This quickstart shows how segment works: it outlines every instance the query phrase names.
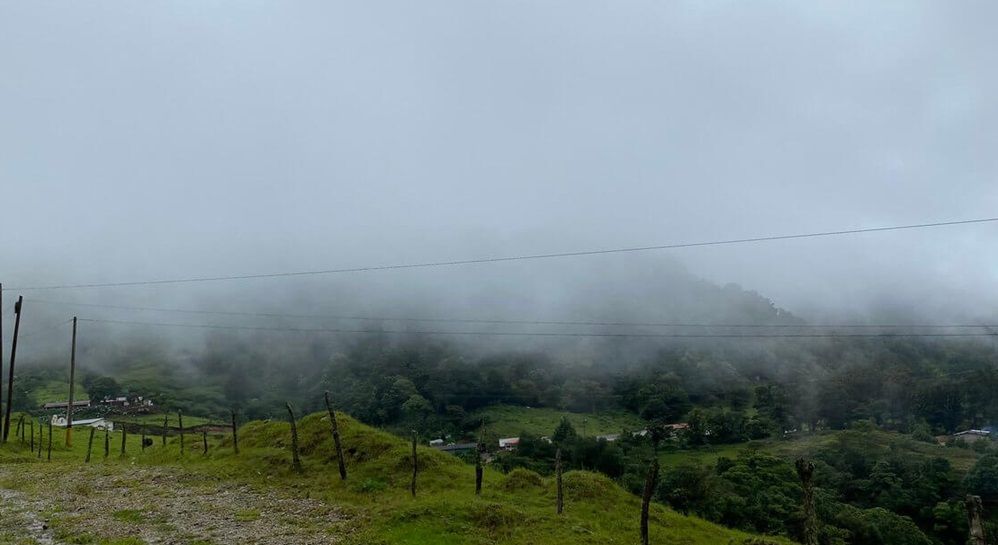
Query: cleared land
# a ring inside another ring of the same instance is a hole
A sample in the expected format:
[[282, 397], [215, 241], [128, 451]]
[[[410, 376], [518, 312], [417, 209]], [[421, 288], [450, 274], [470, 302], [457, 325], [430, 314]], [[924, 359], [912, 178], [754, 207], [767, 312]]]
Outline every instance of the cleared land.
[[550, 436], [563, 418], [567, 419], [579, 434], [590, 436], [620, 433], [624, 429], [633, 431], [643, 429], [647, 424], [633, 414], [622, 412], [601, 412], [594, 414], [573, 413], [547, 408], [533, 408], [510, 406], [493, 406], [473, 413], [472, 418], [481, 420], [490, 432], [506, 437], [517, 436], [523, 432], [541, 436]]

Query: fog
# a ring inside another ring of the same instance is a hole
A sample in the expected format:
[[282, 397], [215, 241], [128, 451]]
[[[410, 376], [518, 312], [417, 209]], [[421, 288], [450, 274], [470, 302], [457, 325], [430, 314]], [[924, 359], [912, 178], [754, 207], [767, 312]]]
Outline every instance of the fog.
[[[992, 318], [998, 283], [996, 223], [651, 252], [442, 267], [217, 282], [34, 291], [37, 286], [260, 274], [486, 258], [718, 240], [994, 217], [998, 195], [998, 116], [993, 3], [881, 2], [625, 2], [507, 2], [490, 4], [449, 2], [267, 2], [73, 3], [5, 1], [0, 9], [0, 268], [6, 320], [15, 295], [26, 295], [25, 335], [77, 315], [97, 319], [286, 327], [358, 328], [358, 322], [157, 314], [109, 308], [60, 306], [56, 302], [254, 312], [524, 320], [723, 320], [739, 317], [695, 298], [671, 305], [695, 279], [752, 290], [799, 317], [813, 322], [897, 320], [943, 322]], [[456, 330], [457, 324], [374, 324], [385, 329]], [[459, 326], [489, 332], [501, 326], [478, 324]]]

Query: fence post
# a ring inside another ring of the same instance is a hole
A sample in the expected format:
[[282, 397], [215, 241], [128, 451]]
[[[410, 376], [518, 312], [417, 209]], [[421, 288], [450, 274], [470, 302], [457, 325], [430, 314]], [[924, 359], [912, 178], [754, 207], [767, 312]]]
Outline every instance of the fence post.
[[969, 545], [985, 545], [986, 542], [981, 522], [982, 501], [979, 496], [971, 495], [967, 495], [965, 502], [969, 519]]
[[180, 453], [183, 457], [185, 442], [185, 435], [183, 423], [182, 418], [182, 411], [178, 409], [178, 423], [180, 435]]
[[302, 471], [302, 466], [299, 454], [298, 438], [296, 420], [292, 405], [289, 401], [286, 405], [289, 415], [292, 437], [293, 463], [293, 467], [296, 472], [301, 473]]
[[104, 458], [106, 459], [109, 455], [109, 432], [106, 426], [105, 427], [105, 431], [104, 452]]
[[649, 511], [651, 499], [658, 480], [659, 466], [658, 458], [653, 458], [650, 469], [643, 492], [642, 501], [640, 527], [642, 545], [649, 545], [649, 530], [648, 526], [649, 520]]
[[476, 451], [476, 462], [475, 473], [476, 477], [475, 494], [480, 495], [482, 486], [483, 476], [482, 454], [481, 450], [483, 446], [480, 441], [476, 446], [475, 453]]
[[335, 413], [331, 405], [329, 398], [329, 393], [327, 390], [324, 395], [325, 404], [330, 417], [331, 428], [338, 462], [339, 472], [342, 480], [346, 479], [347, 475], [339, 431]]
[[122, 429], [121, 452], [120, 456], [124, 457], [126, 455], [126, 451], [127, 429], [124, 422], [122, 425]]
[[798, 458], [795, 462], [796, 470], [800, 480], [803, 492], [804, 534], [804, 545], [818, 545], [818, 526], [812, 480], [815, 467], [813, 463], [805, 460], [804, 458]]
[[203, 451], [203, 456], [207, 455], [208, 451], [207, 432], [206, 427], [202, 429]]
[[556, 511], [559, 515], [563, 513], [563, 489], [562, 466], [562, 455], [560, 447], [556, 451], [555, 465], [557, 497], [556, 498]]
[[413, 470], [411, 482], [411, 494], [414, 498], [416, 496], [417, 482], [418, 468], [417, 445], [417, 441], [418, 437], [417, 432], [413, 429], [412, 436], [412, 456]]
[[237, 427], [236, 414], [234, 409], [230, 409], [231, 415], [234, 453], [238, 455], [239, 452], [238, 443]]
[[52, 424], [50, 419], [48, 425], [48, 434], [47, 457], [47, 461], [51, 461], [52, 437]]
[[94, 435], [96, 430], [94, 427], [90, 427], [90, 431], [88, 443], [87, 452], [85, 463], [89, 463], [91, 459], [91, 455]]

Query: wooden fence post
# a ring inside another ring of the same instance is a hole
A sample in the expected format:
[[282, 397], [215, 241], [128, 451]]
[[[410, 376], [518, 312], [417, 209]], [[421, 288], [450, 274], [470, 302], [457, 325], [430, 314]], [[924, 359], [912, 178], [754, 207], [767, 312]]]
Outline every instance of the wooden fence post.
[[127, 433], [127, 429], [124, 423], [122, 423], [122, 433], [121, 448], [121, 452], [120, 454], [123, 458], [126, 454], [126, 447]]
[[29, 422], [30, 426], [30, 451], [34, 453], [34, 442], [35, 438], [34, 429], [34, 421], [32, 418]]
[[205, 456], [208, 452], [207, 431], [206, 427], [202, 428], [203, 451], [202, 455]]
[[230, 409], [231, 414], [232, 428], [232, 432], [234, 452], [237, 456], [239, 453], [238, 442], [237, 427], [236, 414], [234, 409]]
[[167, 443], [168, 421], [168, 415], [164, 417], [163, 431], [162, 436], [162, 447], [166, 447]]
[[969, 521], [969, 536], [968, 545], [985, 545], [986, 542], [981, 522], [982, 501], [979, 496], [971, 495], [967, 495], [965, 503], [967, 509]]
[[412, 457], [413, 471], [411, 481], [411, 494], [414, 498], [416, 496], [417, 482], [418, 468], [417, 445], [418, 433], [413, 429], [412, 436]]
[[803, 502], [804, 526], [803, 530], [804, 538], [804, 545], [818, 545], [818, 526], [812, 480], [815, 467], [813, 463], [805, 460], [804, 458], [798, 458], [795, 462], [795, 467], [801, 483], [803, 494]]
[[146, 431], [145, 427], [142, 427], [141, 436], [141, 449], [144, 453], [144, 451], [146, 447]]
[[481, 450], [483, 446], [480, 441], [476, 446], [475, 453], [476, 451], [476, 462], [475, 473], [476, 477], [475, 494], [480, 495], [482, 487], [483, 475], [482, 455]]
[[178, 409], [178, 422], [180, 437], [180, 453], [183, 457], [185, 442], [185, 434], [182, 417], [182, 411]]
[[109, 432], [106, 426], [105, 427], [104, 450], [104, 458], [106, 459], [109, 455], [110, 450], [109, 449]]
[[562, 466], [562, 455], [560, 447], [556, 451], [555, 465], [557, 494], [556, 501], [556, 511], [559, 515], [563, 513], [563, 489]]
[[655, 488], [657, 484], [659, 471], [659, 463], [657, 458], [653, 458], [643, 492], [642, 499], [641, 516], [640, 525], [641, 541], [642, 545], [649, 545], [649, 530], [648, 526], [649, 520], [649, 510], [652, 497]]
[[87, 452], [85, 463], [89, 463], [91, 459], [91, 455], [94, 435], [96, 430], [94, 427], [90, 427], [90, 431], [88, 443]]
[[331, 427], [341, 480], [345, 480], [347, 475], [339, 431], [334, 409], [333, 409], [329, 399], [329, 393], [327, 390], [324, 395], [325, 404], [330, 417]]
[[47, 461], [51, 461], [52, 437], [52, 425], [51, 420], [48, 423], [48, 434], [47, 457]]
[[286, 406], [288, 411], [292, 436], [293, 467], [296, 472], [301, 473], [302, 471], [302, 466], [299, 454], [299, 447], [296, 420], [292, 405], [289, 401]]

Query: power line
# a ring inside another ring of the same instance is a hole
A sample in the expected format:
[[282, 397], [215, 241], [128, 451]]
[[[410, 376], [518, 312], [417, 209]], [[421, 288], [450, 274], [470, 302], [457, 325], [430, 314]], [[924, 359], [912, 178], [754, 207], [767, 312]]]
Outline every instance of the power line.
[[699, 328], [796, 329], [933, 329], [998, 328], [998, 324], [794, 324], [703, 323], [673, 322], [590, 321], [514, 319], [507, 320], [493, 319], [438, 318], [418, 317], [389, 317], [345, 315], [297, 314], [257, 312], [245, 312], [134, 306], [42, 300], [31, 299], [30, 303], [63, 306], [72, 306], [134, 311], [246, 317], [314, 319], [395, 322], [451, 323], [484, 324], [583, 326], [651, 327]]
[[657, 245], [511, 256], [504, 256], [458, 260], [369, 266], [320, 270], [238, 275], [95, 283], [16, 287], [2, 289], [6, 291], [25, 291], [137, 286], [194, 283], [337, 274], [423, 268], [447, 267], [465, 265], [535, 260], [642, 252], [661, 250], [728, 245], [811, 238], [838, 236], [857, 234], [942, 227], [983, 223], [998, 222], [998, 217], [869, 228], [851, 229], [795, 234]]
[[897, 337], [913, 338], [928, 337], [944, 338], [951, 337], [993, 337], [993, 333], [804, 333], [782, 334], [715, 334], [711, 333], [697, 334], [625, 333], [534, 332], [439, 331], [371, 330], [335, 328], [299, 328], [176, 323], [115, 320], [80, 318], [81, 322], [200, 329], [264, 331], [271, 332], [314, 333], [426, 335], [524, 337], [565, 337], [588, 338], [663, 338], [692, 339], [705, 338], [728, 339], [763, 338], [874, 338]]

